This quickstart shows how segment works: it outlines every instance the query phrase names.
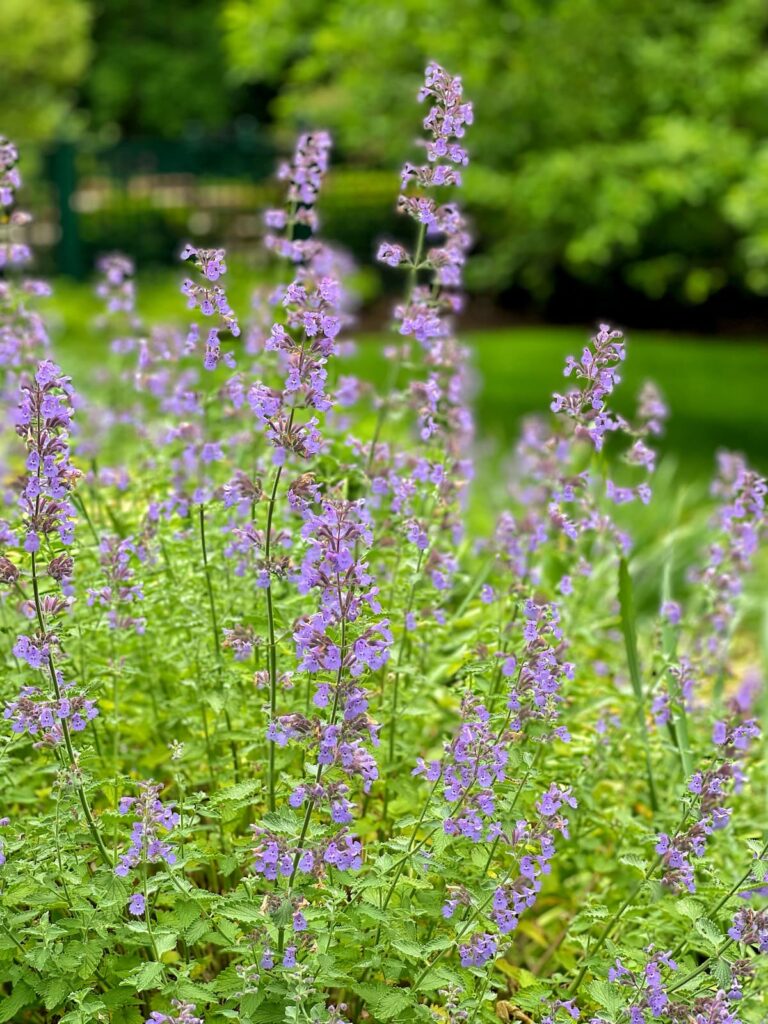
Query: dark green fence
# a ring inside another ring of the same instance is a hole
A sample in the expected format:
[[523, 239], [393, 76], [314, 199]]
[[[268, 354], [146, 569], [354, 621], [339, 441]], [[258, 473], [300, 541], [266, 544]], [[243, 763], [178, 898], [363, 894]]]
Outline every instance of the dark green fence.
[[276, 160], [274, 149], [266, 138], [255, 135], [217, 139], [205, 138], [175, 141], [155, 140], [129, 140], [105, 147], [87, 143], [58, 143], [42, 156], [40, 176], [32, 193], [43, 209], [35, 209], [37, 219], [43, 221], [35, 244], [45, 270], [81, 277], [89, 271], [99, 253], [118, 249], [133, 257], [140, 265], [173, 262], [183, 241], [191, 240], [199, 244], [226, 244], [236, 252], [255, 246], [261, 230], [258, 208], [269, 199]]
[[[38, 174], [27, 174], [23, 202], [36, 216], [31, 235], [39, 273], [61, 273], [77, 277], [89, 275], [99, 255], [116, 249], [133, 257], [139, 267], [175, 263], [183, 243], [226, 247], [230, 255], [256, 260], [262, 256], [263, 209], [281, 198], [282, 187], [274, 178], [280, 156], [267, 138], [253, 135], [219, 139], [204, 138], [183, 141], [133, 140], [102, 147], [91, 142], [59, 143], [49, 148], [38, 162]], [[394, 213], [398, 182], [396, 171], [378, 171], [341, 165], [333, 166], [320, 202], [323, 236], [344, 246], [361, 265], [371, 265], [378, 240], [397, 237], [403, 230], [403, 220]]]

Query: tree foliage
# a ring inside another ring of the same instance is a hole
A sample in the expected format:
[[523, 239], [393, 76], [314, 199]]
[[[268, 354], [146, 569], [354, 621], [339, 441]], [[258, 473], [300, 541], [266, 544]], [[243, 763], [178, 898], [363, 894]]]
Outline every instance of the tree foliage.
[[210, 130], [225, 124], [233, 112], [232, 89], [227, 80], [227, 71], [217, 19], [218, 5], [216, 0], [198, 0], [190, 4], [159, 4], [149, 0], [100, 0], [94, 24], [94, 61], [84, 85], [83, 93], [95, 126], [116, 123], [124, 132], [169, 137], [177, 136], [193, 125]]
[[684, 0], [671, 6], [650, 0], [458, 0], [449, 7], [419, 0], [383, 5], [373, 0], [302, 0], [294, 4], [228, 0], [223, 18], [230, 64], [243, 80], [283, 84], [273, 109], [280, 125], [319, 124], [331, 127], [347, 155], [359, 160], [395, 160], [400, 138], [414, 132], [410, 106], [401, 99], [410, 86], [415, 91], [424, 58], [434, 58], [460, 70], [479, 108], [474, 134], [477, 163], [467, 174], [467, 198], [487, 244], [474, 260], [475, 277], [498, 287], [513, 283], [539, 294], [547, 293], [557, 269], [586, 281], [604, 280], [607, 274], [653, 298], [670, 294], [698, 303], [728, 285], [768, 293], [768, 143], [768, 55], [765, 50], [768, 10], [762, 0]]
[[0, 96], [2, 100], [2, 133], [32, 141], [48, 137], [61, 129], [63, 120], [70, 111], [74, 97], [74, 90], [86, 67], [90, 50], [89, 30], [90, 20], [90, 5], [84, 0], [4, 0], [0, 7]]

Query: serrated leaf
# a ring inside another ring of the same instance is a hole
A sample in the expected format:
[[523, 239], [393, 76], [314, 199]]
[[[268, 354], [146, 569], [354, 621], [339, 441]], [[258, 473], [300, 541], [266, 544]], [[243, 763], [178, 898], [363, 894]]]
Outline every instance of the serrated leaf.
[[264, 924], [266, 919], [265, 915], [258, 906], [241, 901], [228, 901], [219, 905], [218, 912], [219, 915], [234, 921], [239, 924]]
[[280, 832], [291, 834], [298, 832], [299, 824], [297, 816], [282, 808], [275, 811], [271, 811], [264, 814], [261, 819], [263, 826], [271, 831]]
[[43, 1000], [46, 1010], [53, 1010], [70, 995], [72, 986], [67, 978], [47, 978], [46, 982]]
[[387, 991], [381, 998], [377, 1000], [370, 1006], [376, 1017], [383, 1021], [391, 1020], [400, 1014], [400, 1012], [407, 1007], [415, 1004], [408, 990], [394, 988]]
[[440, 937], [433, 939], [424, 946], [424, 952], [427, 954], [447, 949], [454, 945], [454, 940], [447, 936], [440, 936]]
[[18, 1014], [20, 1010], [34, 1001], [36, 996], [32, 988], [24, 982], [20, 980], [13, 988], [12, 993], [0, 1002], [0, 1022], [10, 1021]]
[[173, 911], [162, 919], [164, 923], [176, 925], [180, 929], [184, 930], [201, 916], [202, 911], [199, 905], [192, 900], [188, 900], [181, 898], [175, 903]]
[[225, 803], [235, 803], [242, 802], [243, 807], [251, 803], [253, 797], [261, 791], [262, 787], [262, 783], [258, 780], [253, 779], [241, 782], [219, 791], [212, 797], [210, 802], [215, 806], [219, 806]]
[[717, 981], [720, 988], [726, 991], [730, 991], [732, 984], [732, 973], [731, 966], [726, 960], [721, 957], [715, 963], [712, 968], [712, 972]]
[[694, 923], [695, 930], [704, 938], [714, 946], [717, 947], [723, 940], [723, 935], [721, 929], [709, 918], [701, 916]]
[[582, 912], [584, 917], [591, 921], [603, 920], [608, 916], [609, 912], [608, 908], [604, 906], [594, 906]]
[[637, 868], [639, 870], [644, 874], [648, 867], [648, 861], [640, 855], [629, 852], [622, 855], [618, 858], [620, 863]]
[[623, 1001], [615, 986], [608, 982], [603, 980], [595, 980], [589, 986], [589, 991], [591, 995], [598, 1004], [608, 1011], [611, 1016], [615, 1016], [620, 1010], [623, 1004]]
[[177, 942], [178, 936], [176, 932], [168, 930], [162, 930], [155, 933], [155, 945], [159, 956], [160, 956], [175, 949]]
[[676, 900], [675, 907], [677, 911], [681, 913], [692, 921], [695, 921], [703, 915], [703, 908], [700, 902], [689, 897], [683, 897]]
[[131, 985], [138, 992], [144, 991], [153, 988], [157, 988], [163, 979], [163, 965], [154, 961], [149, 961], [142, 964], [131, 972], [121, 983], [121, 985]]
[[378, 922], [383, 922], [389, 920], [389, 914], [378, 907], [369, 902], [364, 898], [358, 906], [358, 913], [368, 918]]
[[404, 938], [399, 938], [392, 941], [391, 945], [400, 952], [409, 957], [420, 959], [423, 955], [423, 950], [421, 944], [412, 940]]

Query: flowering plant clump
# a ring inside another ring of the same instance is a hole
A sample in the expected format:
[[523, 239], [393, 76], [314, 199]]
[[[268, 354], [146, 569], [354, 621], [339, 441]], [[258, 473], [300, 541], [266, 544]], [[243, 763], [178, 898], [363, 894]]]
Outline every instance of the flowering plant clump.
[[433, 63], [425, 70], [423, 162], [405, 162], [398, 205], [414, 243], [382, 241], [377, 256], [404, 280], [376, 380], [356, 377], [347, 257], [322, 238], [322, 190], [331, 166], [331, 139], [322, 131], [306, 133], [278, 173], [286, 201], [264, 216], [270, 285], [256, 287], [251, 311], [236, 308], [226, 252], [187, 245], [178, 323], [144, 323], [131, 261], [114, 252], [99, 261], [98, 373], [73, 384], [33, 302], [48, 289], [23, 277], [31, 256], [16, 203], [21, 183], [16, 146], [0, 138], [0, 321], [3, 511], [0, 521], [0, 602], [3, 642], [0, 827], [0, 1022], [154, 1024], [433, 1022], [756, 1024], [768, 1014], [768, 828], [759, 587], [767, 483], [741, 457], [722, 452], [710, 495], [678, 493], [656, 450], [669, 409], [651, 383], [642, 388], [634, 417], [620, 411], [622, 367], [633, 351], [621, 332], [605, 324], [563, 371], [570, 384], [523, 431], [506, 469], [488, 465], [474, 439], [472, 354], [457, 338], [464, 262], [473, 241], [456, 197], [469, 158], [473, 112], [460, 79]]

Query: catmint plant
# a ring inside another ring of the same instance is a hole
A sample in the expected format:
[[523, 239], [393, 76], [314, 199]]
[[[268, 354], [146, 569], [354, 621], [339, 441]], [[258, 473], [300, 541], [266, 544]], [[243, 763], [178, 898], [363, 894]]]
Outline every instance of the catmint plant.
[[29, 260], [15, 146], [0, 140], [0, 405], [6, 418], [0, 527], [0, 725], [0, 1020], [50, 1024], [226, 1024], [435, 1024], [570, 1024], [760, 1024], [768, 985], [765, 699], [759, 637], [766, 481], [738, 455], [721, 453], [711, 494], [677, 487], [659, 443], [676, 398], [644, 384], [633, 416], [621, 412], [624, 368], [633, 364], [632, 338], [605, 323], [565, 365], [566, 389], [552, 379], [552, 407], [524, 423], [510, 459], [491, 459], [476, 439], [471, 351], [460, 339], [463, 275], [473, 236], [455, 197], [468, 161], [473, 113], [460, 78], [430, 62], [419, 99], [426, 102], [420, 158], [403, 165], [398, 206], [415, 240], [382, 242], [378, 260], [405, 276], [388, 343], [363, 342], [376, 368], [369, 381], [350, 362], [350, 262], [319, 234], [331, 138], [309, 129], [278, 171], [285, 202], [265, 213], [265, 261], [248, 312], [230, 308], [228, 255], [219, 247], [186, 246], [188, 317], [157, 324], [139, 316], [132, 262], [117, 253], [99, 259], [96, 288], [104, 312], [81, 328], [94, 356], [74, 383], [34, 301], [48, 289], [23, 277]]

